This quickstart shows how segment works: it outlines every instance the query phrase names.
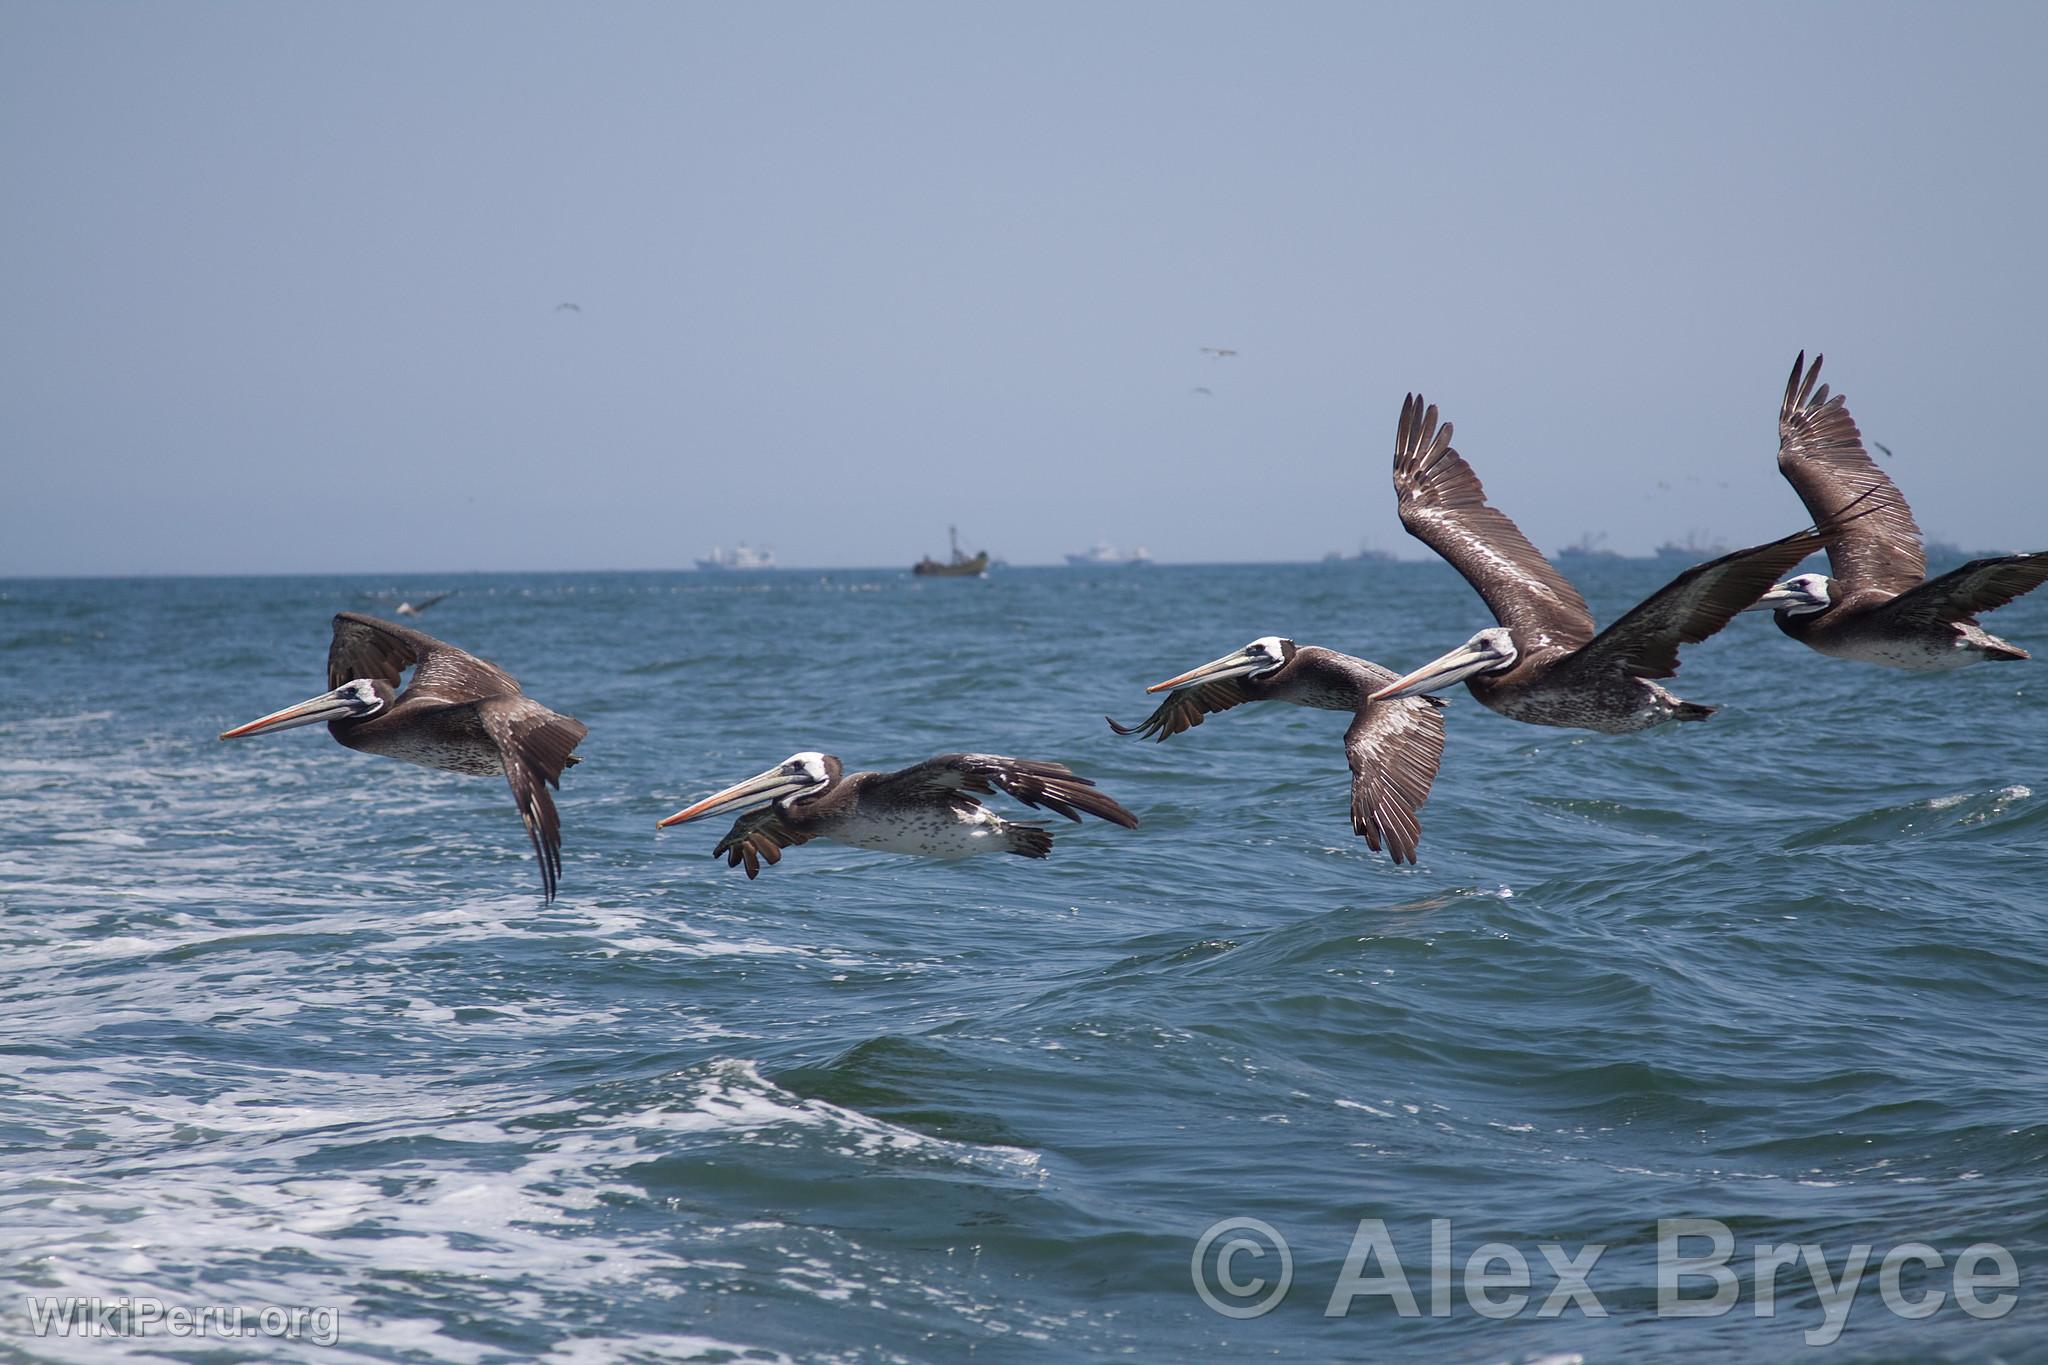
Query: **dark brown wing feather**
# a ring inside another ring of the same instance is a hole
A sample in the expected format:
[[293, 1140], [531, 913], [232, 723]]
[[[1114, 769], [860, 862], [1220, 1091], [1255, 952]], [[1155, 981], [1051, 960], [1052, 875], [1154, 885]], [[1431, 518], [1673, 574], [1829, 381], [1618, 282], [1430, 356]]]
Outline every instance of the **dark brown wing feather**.
[[1859, 430], [1840, 394], [1830, 397], [1827, 385], [1816, 386], [1824, 357], [1817, 355], [1808, 369], [1802, 351], [1793, 366], [1781, 406], [1779, 468], [1798, 494], [1816, 525], [1826, 525], [1855, 503], [1864, 511], [1835, 534], [1827, 550], [1833, 575], [1849, 593], [1869, 587], [1900, 594], [1919, 584], [1926, 575], [1921, 533], [1902, 494], [1864, 449]]
[[1594, 638], [1592, 615], [1577, 590], [1528, 540], [1510, 518], [1487, 503], [1481, 481], [1450, 443], [1453, 427], [1447, 422], [1439, 426], [1436, 407], [1424, 408], [1422, 396], [1411, 393], [1404, 402], [1397, 434], [1394, 479], [1403, 526], [1455, 567], [1479, 593], [1499, 622], [1514, 631], [1525, 653], [1547, 643], [1575, 649]]
[[1606, 671], [1615, 669], [1640, 678], [1667, 678], [1677, 672], [1679, 647], [1710, 638], [1755, 601], [1796, 564], [1825, 545], [1826, 535], [1810, 528], [1769, 543], [1734, 552], [1688, 569], [1621, 617], [1561, 667]]
[[552, 712], [528, 698], [513, 696], [488, 698], [475, 704], [479, 720], [502, 756], [505, 775], [540, 863], [545, 899], [553, 900], [561, 870], [559, 817], [547, 787], [559, 785], [560, 772], [573, 761], [570, 751], [587, 735], [587, 728], [576, 720]]
[[1384, 846], [1396, 862], [1414, 863], [1421, 832], [1417, 813], [1428, 797], [1441, 759], [1445, 736], [1443, 709], [1433, 696], [1367, 704], [1357, 715], [1346, 733], [1346, 749], [1352, 773], [1352, 827], [1376, 851]]
[[1974, 560], [1873, 608], [1869, 618], [1874, 622], [1880, 618], [1904, 623], [1975, 623], [1975, 614], [2000, 607], [2048, 581], [2048, 551]]
[[770, 806], [742, 815], [712, 851], [712, 857], [726, 856], [728, 868], [744, 865], [749, 880], [758, 877], [763, 862], [771, 866], [780, 862], [782, 849], [808, 843], [815, 835], [794, 829], [784, 822], [779, 808]]
[[329, 687], [334, 688], [356, 678], [381, 680], [396, 690], [406, 669], [416, 669], [406, 695], [456, 704], [488, 697], [519, 694], [518, 681], [497, 666], [417, 630], [353, 612], [343, 612], [333, 617], [328, 667]]
[[1205, 718], [1253, 700], [1239, 678], [1228, 678], [1174, 689], [1145, 721], [1134, 727], [1127, 727], [1106, 716], [1110, 728], [1119, 735], [1139, 735], [1162, 741], [1203, 723]]
[[1127, 828], [1136, 828], [1138, 819], [1106, 794], [1097, 790], [1091, 780], [1077, 775], [1062, 764], [989, 754], [959, 753], [936, 756], [917, 765], [876, 778], [869, 789], [879, 796], [901, 798], [925, 791], [991, 794], [998, 788], [1029, 807], [1047, 809], [1078, 823], [1081, 811]]

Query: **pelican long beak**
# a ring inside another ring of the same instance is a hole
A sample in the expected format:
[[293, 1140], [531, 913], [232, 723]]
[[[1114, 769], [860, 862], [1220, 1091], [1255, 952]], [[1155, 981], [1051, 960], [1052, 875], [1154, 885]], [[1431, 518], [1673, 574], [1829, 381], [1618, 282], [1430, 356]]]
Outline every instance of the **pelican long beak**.
[[1775, 610], [1808, 605], [1811, 605], [1805, 594], [1781, 585], [1773, 587], [1743, 611]]
[[765, 805], [813, 785], [809, 779], [801, 775], [788, 773], [778, 767], [725, 789], [659, 821], [657, 827], [663, 828], [711, 816], [725, 811]]
[[1468, 642], [1372, 693], [1370, 701], [1380, 701], [1434, 693], [1499, 664], [1500, 656]]
[[1148, 694], [1155, 693], [1203, 681], [1249, 673], [1259, 668], [1272, 666], [1272, 662], [1261, 656], [1253, 656], [1243, 649], [1146, 688]]
[[221, 732], [218, 738], [225, 740], [242, 737], [260, 732], [293, 728], [361, 714], [361, 707], [342, 697], [337, 689], [275, 712], [240, 726]]

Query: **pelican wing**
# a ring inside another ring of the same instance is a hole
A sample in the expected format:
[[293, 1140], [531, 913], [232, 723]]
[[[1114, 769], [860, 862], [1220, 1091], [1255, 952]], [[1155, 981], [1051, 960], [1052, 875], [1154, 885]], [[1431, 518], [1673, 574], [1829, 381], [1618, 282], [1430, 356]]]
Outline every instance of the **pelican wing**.
[[1976, 614], [2003, 606], [2048, 581], [2048, 551], [1976, 560], [1903, 593], [1873, 609], [1872, 617], [1907, 624], [1975, 623]]
[[771, 866], [779, 863], [784, 848], [805, 844], [816, 836], [792, 828], [782, 818], [780, 808], [769, 806], [741, 815], [713, 851], [712, 857], [726, 856], [728, 867], [744, 866], [749, 880], [758, 877], [763, 862]]
[[1139, 735], [1162, 741], [1203, 723], [1205, 718], [1253, 700], [1239, 678], [1226, 678], [1173, 689], [1147, 719], [1134, 726], [1127, 727], [1106, 716], [1110, 729], [1120, 735]]
[[419, 631], [362, 614], [345, 611], [334, 616], [328, 663], [329, 687], [338, 687], [355, 678], [381, 680], [397, 690], [406, 669], [416, 669], [408, 695], [452, 703], [468, 702], [495, 696], [516, 696], [521, 691], [515, 678], [495, 665]]
[[1826, 545], [1827, 533], [1810, 528], [1778, 540], [1742, 550], [1693, 566], [1623, 615], [1564, 666], [1603, 672], [1615, 670], [1641, 678], [1667, 678], [1677, 672], [1679, 647], [1704, 640], [1718, 632], [1802, 560]]
[[1830, 397], [1828, 386], [1817, 384], [1823, 358], [1819, 354], [1808, 369], [1802, 351], [1793, 366], [1781, 406], [1778, 464], [1818, 526], [1831, 524], [1854, 503], [1863, 511], [1833, 536], [1827, 549], [1833, 575], [1849, 593], [1869, 587], [1897, 594], [1919, 585], [1926, 576], [1921, 533], [1901, 492], [1865, 451], [1858, 428], [1840, 394]]
[[572, 718], [562, 716], [523, 696], [490, 697], [475, 704], [477, 717], [501, 756], [505, 775], [540, 864], [545, 899], [553, 900], [561, 869], [559, 816], [547, 788], [558, 787], [561, 770], [576, 761], [571, 752], [587, 733], [587, 727]]
[[1479, 593], [1500, 624], [1513, 630], [1524, 652], [1548, 643], [1569, 649], [1581, 647], [1595, 636], [1593, 617], [1580, 594], [1504, 513], [1488, 505], [1480, 479], [1451, 445], [1452, 423], [1438, 424], [1437, 409], [1413, 393], [1404, 400], [1397, 437], [1393, 477], [1403, 526], [1455, 567]]
[[937, 756], [905, 769], [878, 777], [869, 789], [879, 796], [912, 795], [929, 792], [955, 793], [971, 802], [975, 794], [988, 795], [999, 789], [1028, 807], [1048, 809], [1078, 823], [1081, 811], [1127, 828], [1136, 828], [1138, 819], [1106, 794], [1097, 790], [1091, 780], [1077, 775], [1062, 764], [979, 753], [958, 753]]
[[1416, 813], [1427, 799], [1442, 756], [1445, 733], [1442, 702], [1436, 697], [1422, 697], [1368, 704], [1358, 712], [1346, 735], [1346, 748], [1352, 775], [1351, 817], [1354, 829], [1376, 852], [1384, 846], [1396, 862], [1414, 863], [1421, 830]]

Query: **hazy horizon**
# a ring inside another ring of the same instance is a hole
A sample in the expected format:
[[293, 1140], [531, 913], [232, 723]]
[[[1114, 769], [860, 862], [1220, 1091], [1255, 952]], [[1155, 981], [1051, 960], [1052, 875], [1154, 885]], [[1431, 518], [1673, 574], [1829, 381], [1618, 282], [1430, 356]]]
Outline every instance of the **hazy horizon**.
[[4, 359], [9, 496], [0, 502], [0, 576], [289, 573], [433, 574], [685, 568], [716, 545], [768, 544], [789, 568], [882, 568], [945, 552], [946, 530], [1021, 567], [1106, 541], [1172, 562], [1306, 561], [1365, 545], [1422, 558], [1398, 525], [1388, 474], [1396, 414], [1411, 388], [1440, 404], [1493, 497], [1547, 552], [1594, 532], [1625, 553], [1691, 537], [1744, 545], [1805, 524], [1774, 464], [1776, 409], [1794, 353], [1817, 351], [1933, 540], [2039, 549], [2048, 490], [2030, 409], [2046, 290], [2038, 246], [2048, 99], [2033, 71], [2048, 15], [2016, 3], [1950, 11], [1901, 4], [1551, 9], [1127, 4], [1014, 8], [437, 5], [316, 8], [227, 3], [201, 8], [20, 4], [0, 10], [0, 159], [13, 192], [0, 234], [11, 276]]

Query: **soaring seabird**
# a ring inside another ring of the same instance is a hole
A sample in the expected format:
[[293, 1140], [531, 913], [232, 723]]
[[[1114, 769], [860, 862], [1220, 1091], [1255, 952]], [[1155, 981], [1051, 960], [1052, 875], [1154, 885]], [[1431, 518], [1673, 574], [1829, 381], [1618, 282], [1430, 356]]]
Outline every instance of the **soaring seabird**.
[[821, 838], [857, 847], [947, 859], [997, 852], [1042, 859], [1050, 853], [1053, 834], [1039, 825], [1003, 820], [976, 799], [999, 788], [1027, 806], [1047, 809], [1078, 823], [1082, 811], [1127, 828], [1137, 827], [1137, 817], [1061, 764], [979, 753], [943, 754], [893, 773], [865, 771], [846, 774], [838, 757], [807, 750], [757, 776], [720, 791], [658, 822], [662, 828], [734, 810], [745, 811], [711, 853], [757, 877], [761, 863], [778, 864], [782, 849]]
[[1909, 670], [1950, 669], [1986, 660], [2023, 660], [2028, 652], [1981, 629], [1976, 614], [2000, 607], [2048, 580], [2048, 551], [1978, 559], [1933, 580], [1926, 580], [1922, 537], [1903, 495], [1863, 449], [1859, 431], [1841, 395], [1816, 385], [1823, 357], [1806, 369], [1803, 351], [1794, 364], [1781, 407], [1778, 466], [1817, 521], [1858, 500], [1872, 508], [1833, 539], [1827, 551], [1833, 576], [1808, 572], [1778, 584], [1754, 605], [1775, 611], [1776, 624], [1788, 635], [1825, 654]]
[[1476, 700], [1505, 716], [1530, 723], [1626, 734], [1672, 720], [1704, 720], [1716, 709], [1682, 700], [1652, 680], [1676, 673], [1679, 647], [1712, 636], [1768, 589], [1775, 578], [1824, 545], [1824, 535], [1812, 529], [1693, 566], [1598, 634], [1585, 601], [1564, 576], [1540, 554], [1506, 515], [1489, 505], [1477, 475], [1450, 444], [1453, 427], [1413, 393], [1404, 402], [1397, 432], [1394, 478], [1403, 526], [1453, 565], [1479, 593], [1501, 625], [1475, 634], [1467, 643], [1371, 694], [1374, 702], [1434, 692], [1463, 680]]
[[1118, 735], [1140, 734], [1160, 741], [1201, 724], [1206, 717], [1246, 703], [1274, 701], [1353, 714], [1345, 742], [1352, 775], [1351, 817], [1354, 830], [1375, 852], [1384, 846], [1396, 862], [1415, 863], [1420, 827], [1416, 813], [1427, 799], [1445, 744], [1441, 702], [1434, 696], [1375, 703], [1370, 694], [1395, 679], [1391, 671], [1368, 661], [1317, 646], [1299, 646], [1287, 638], [1267, 635], [1224, 657], [1147, 688], [1148, 693], [1171, 692], [1149, 718], [1132, 728], [1105, 717]]
[[[539, 860], [545, 898], [553, 900], [561, 869], [559, 817], [546, 787], [558, 784], [562, 769], [578, 761], [571, 752], [588, 732], [582, 722], [553, 712], [522, 694], [518, 681], [497, 666], [416, 630], [355, 613], [334, 616], [328, 662], [329, 692], [221, 733], [223, 740], [326, 721], [334, 739], [347, 748], [389, 756], [431, 768], [474, 775], [503, 775], [509, 784]], [[414, 669], [411, 682], [401, 694], [396, 690], [406, 669]]]
[[417, 617], [437, 603], [452, 595], [455, 590], [450, 590], [424, 597], [418, 604], [403, 600], [396, 608], [396, 615]]

